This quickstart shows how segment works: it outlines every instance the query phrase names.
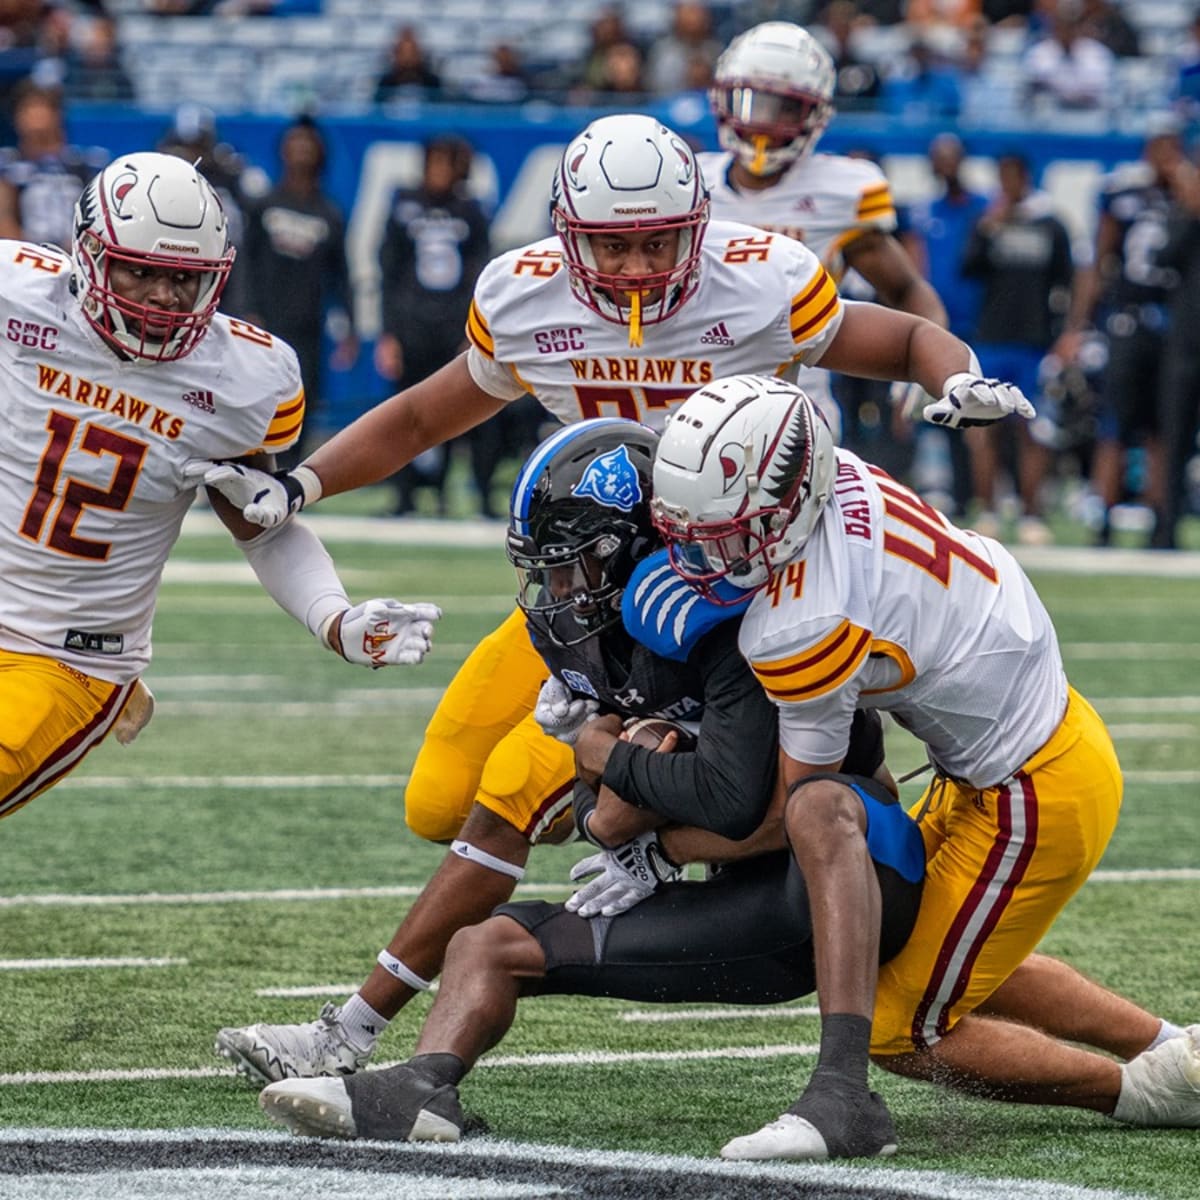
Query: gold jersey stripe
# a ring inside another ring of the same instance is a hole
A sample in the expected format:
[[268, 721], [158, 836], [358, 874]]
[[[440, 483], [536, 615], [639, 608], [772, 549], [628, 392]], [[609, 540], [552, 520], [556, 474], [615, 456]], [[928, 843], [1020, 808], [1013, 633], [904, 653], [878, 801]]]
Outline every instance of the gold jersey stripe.
[[870, 651], [871, 641], [870, 632], [854, 625], [847, 619], [819, 643], [787, 658], [753, 663], [751, 668], [766, 692], [778, 700], [796, 702], [814, 699], [834, 690], [853, 676]]
[[469, 339], [478, 350], [489, 358], [494, 359], [495, 355], [494, 341], [486, 321], [473, 298], [470, 305], [466, 326], [466, 332]]
[[304, 419], [306, 402], [304, 390], [300, 389], [296, 396], [283, 403], [277, 408], [264, 438], [264, 447], [269, 449], [288, 445], [298, 435]]
[[812, 285], [793, 300], [790, 318], [790, 327], [793, 340], [799, 342], [809, 339], [820, 332], [839, 309], [839, 301], [835, 283], [829, 273], [822, 267]]

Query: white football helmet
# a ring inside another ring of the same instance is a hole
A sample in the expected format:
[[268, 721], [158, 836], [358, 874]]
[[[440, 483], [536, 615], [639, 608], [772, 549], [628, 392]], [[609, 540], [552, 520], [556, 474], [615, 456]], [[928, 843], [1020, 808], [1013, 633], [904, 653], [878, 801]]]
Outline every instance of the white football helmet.
[[[142, 360], [171, 361], [187, 355], [203, 337], [213, 319], [236, 254], [229, 242], [226, 216], [213, 188], [187, 161], [171, 155], [147, 152], [120, 156], [86, 185], [76, 206], [72, 254], [74, 287], [87, 320], [119, 352]], [[116, 262], [135, 268], [158, 268], [199, 273], [201, 282], [194, 304], [184, 312], [136, 303], [121, 296], [111, 284], [111, 267]]]
[[[698, 286], [701, 244], [710, 213], [708, 195], [693, 151], [680, 136], [650, 116], [621, 114], [596, 119], [567, 146], [552, 184], [551, 220], [562, 242], [572, 289], [577, 298], [609, 321], [630, 326], [631, 343], [639, 342], [638, 326], [659, 323], [677, 310]], [[641, 276], [605, 274], [598, 269], [589, 239], [592, 234], [641, 233], [654, 230], [679, 230], [679, 241], [674, 265], [669, 271]]]
[[[808, 540], [828, 501], [836, 477], [835, 448], [831, 432], [805, 393], [793, 383], [774, 377], [741, 375], [721, 379], [692, 394], [667, 422], [656, 453], [653, 476], [652, 520], [668, 545], [673, 568], [716, 604], [737, 602], [769, 581], [772, 569], [792, 559]], [[713, 590], [721, 580], [733, 584], [742, 594]]]
[[757, 176], [776, 175], [812, 149], [833, 115], [836, 72], [831, 55], [819, 41], [798, 25], [774, 20], [760, 24], [737, 36], [717, 60], [709, 96], [718, 124], [719, 141], [723, 149], [732, 152], [745, 168]]

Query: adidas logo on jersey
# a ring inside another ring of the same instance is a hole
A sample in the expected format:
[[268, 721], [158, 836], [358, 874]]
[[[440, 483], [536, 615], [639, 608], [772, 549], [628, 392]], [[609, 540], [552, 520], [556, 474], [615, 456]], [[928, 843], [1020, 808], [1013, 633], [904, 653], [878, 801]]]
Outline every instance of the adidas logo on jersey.
[[725, 322], [720, 321], [699, 338], [701, 344], [710, 345], [735, 346], [735, 341], [730, 335]]
[[215, 407], [213, 393], [207, 390], [194, 390], [182, 394], [182, 400], [186, 403], [195, 407], [201, 411], [209, 413], [215, 413]]

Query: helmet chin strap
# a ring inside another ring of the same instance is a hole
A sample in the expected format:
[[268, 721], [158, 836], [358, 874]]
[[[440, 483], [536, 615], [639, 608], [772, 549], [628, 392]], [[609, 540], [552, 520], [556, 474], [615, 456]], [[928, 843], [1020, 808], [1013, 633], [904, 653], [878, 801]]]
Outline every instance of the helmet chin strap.
[[767, 156], [767, 151], [770, 138], [765, 134], [760, 133], [753, 136], [755, 156], [747, 168], [753, 175], [760, 176], [766, 174]]
[[630, 299], [629, 328], [629, 345], [634, 348], [641, 347], [643, 343], [643, 331], [641, 315], [641, 290], [637, 289], [628, 293]]

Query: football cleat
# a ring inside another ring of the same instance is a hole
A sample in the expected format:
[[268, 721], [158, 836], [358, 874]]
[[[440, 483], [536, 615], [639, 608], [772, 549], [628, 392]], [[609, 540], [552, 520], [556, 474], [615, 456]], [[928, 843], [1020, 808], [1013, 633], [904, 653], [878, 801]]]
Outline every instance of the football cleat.
[[386, 1070], [364, 1072], [348, 1078], [287, 1079], [267, 1086], [260, 1095], [260, 1105], [269, 1118], [299, 1136], [331, 1138], [372, 1138], [376, 1140], [458, 1142], [465, 1122], [458, 1100], [457, 1090], [453, 1085], [432, 1083], [403, 1064]]
[[221, 1029], [216, 1036], [214, 1050], [218, 1055], [231, 1061], [239, 1072], [258, 1084], [269, 1084], [283, 1079], [349, 1075], [363, 1068], [370, 1058], [370, 1051], [359, 1050], [350, 1043], [340, 1023], [340, 1008], [330, 1003], [325, 1005], [316, 1021], [292, 1025], [255, 1024], [248, 1027]]
[[891, 1116], [881, 1095], [853, 1086], [818, 1068], [804, 1094], [790, 1110], [755, 1133], [733, 1139], [722, 1148], [720, 1157], [732, 1160], [813, 1160], [890, 1156], [897, 1151], [897, 1139]]
[[1200, 1128], [1200, 1025], [1191, 1025], [1184, 1033], [1140, 1054], [1121, 1067], [1122, 1086], [1113, 1117], [1125, 1123], [1146, 1127]]

